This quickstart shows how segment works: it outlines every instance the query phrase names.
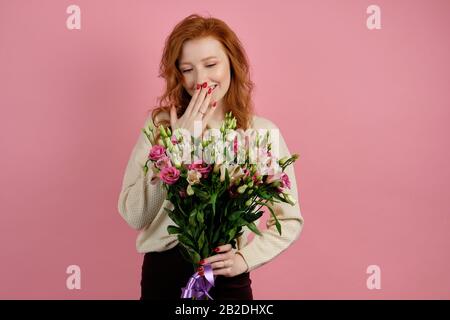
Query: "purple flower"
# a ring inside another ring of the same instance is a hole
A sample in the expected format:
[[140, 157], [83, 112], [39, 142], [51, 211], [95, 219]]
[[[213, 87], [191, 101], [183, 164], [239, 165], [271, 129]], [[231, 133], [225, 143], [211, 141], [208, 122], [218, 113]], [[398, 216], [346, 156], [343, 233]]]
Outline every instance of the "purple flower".
[[148, 158], [154, 161], [158, 160], [159, 159], [165, 155], [165, 149], [163, 146], [159, 145], [154, 145], [151, 149]]
[[160, 179], [167, 184], [171, 185], [173, 184], [179, 179], [180, 175], [180, 171], [174, 167], [166, 167], [160, 171]]

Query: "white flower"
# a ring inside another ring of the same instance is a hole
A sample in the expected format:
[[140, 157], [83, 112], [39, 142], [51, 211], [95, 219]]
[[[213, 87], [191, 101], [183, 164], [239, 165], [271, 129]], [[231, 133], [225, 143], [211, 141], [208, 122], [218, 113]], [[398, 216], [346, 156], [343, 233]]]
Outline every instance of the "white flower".
[[234, 141], [235, 137], [238, 134], [234, 131], [231, 131], [227, 133], [226, 136], [226, 141], [230, 142]]
[[225, 169], [228, 169], [228, 174], [230, 178], [230, 184], [232, 184], [240, 180], [245, 174], [240, 165], [238, 164], [225, 164], [220, 167], [221, 177], [220, 175], [220, 180], [222, 183], [225, 179]]
[[191, 185], [196, 184], [200, 182], [201, 174], [201, 173], [195, 170], [189, 170], [187, 176], [187, 180], [190, 186]]

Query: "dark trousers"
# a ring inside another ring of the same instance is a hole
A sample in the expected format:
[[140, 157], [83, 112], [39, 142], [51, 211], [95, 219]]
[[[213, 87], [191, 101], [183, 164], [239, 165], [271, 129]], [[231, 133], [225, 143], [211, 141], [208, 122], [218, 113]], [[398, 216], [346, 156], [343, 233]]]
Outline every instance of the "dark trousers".
[[[185, 287], [190, 277], [194, 274], [193, 265], [185, 260], [181, 255], [179, 246], [178, 245], [173, 248], [162, 252], [149, 252], [144, 255], [144, 259], [142, 267], [141, 290], [141, 296], [140, 300], [158, 300], [167, 299], [176, 300], [181, 299], [181, 288]], [[250, 273], [248, 272], [232, 277], [227, 277], [220, 275], [216, 276], [215, 285], [210, 289], [209, 293], [214, 300], [253, 300], [251, 284]]]

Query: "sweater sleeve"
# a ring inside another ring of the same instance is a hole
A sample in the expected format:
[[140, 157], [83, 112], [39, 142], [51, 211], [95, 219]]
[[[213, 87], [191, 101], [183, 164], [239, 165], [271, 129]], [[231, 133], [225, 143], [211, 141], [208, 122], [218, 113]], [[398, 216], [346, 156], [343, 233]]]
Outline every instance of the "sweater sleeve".
[[[289, 247], [294, 241], [298, 239], [304, 224], [304, 220], [301, 214], [298, 198], [297, 186], [294, 168], [295, 162], [287, 167], [285, 171], [289, 178], [291, 183], [291, 188], [286, 190], [291, 196], [297, 200], [294, 206], [288, 203], [275, 203], [271, 206], [281, 226], [281, 237], [275, 226], [275, 221], [271, 213], [267, 209], [269, 217], [266, 223], [267, 229], [261, 230], [261, 236], [255, 235], [252, 241], [236, 252], [241, 255], [247, 264], [248, 268], [245, 272], [249, 272], [265, 264], [279, 255]], [[280, 131], [279, 130], [279, 157], [292, 156]]]
[[[163, 187], [160, 180], [155, 184], [150, 184], [153, 173], [150, 169], [144, 175], [143, 167], [148, 158], [148, 155], [152, 145], [141, 129], [139, 136], [130, 156], [125, 172], [118, 202], [118, 211], [123, 218], [132, 229], [140, 230], [151, 224], [159, 211], [167, 195], [167, 191]], [[153, 122], [150, 115], [145, 122], [144, 126], [154, 128]]]

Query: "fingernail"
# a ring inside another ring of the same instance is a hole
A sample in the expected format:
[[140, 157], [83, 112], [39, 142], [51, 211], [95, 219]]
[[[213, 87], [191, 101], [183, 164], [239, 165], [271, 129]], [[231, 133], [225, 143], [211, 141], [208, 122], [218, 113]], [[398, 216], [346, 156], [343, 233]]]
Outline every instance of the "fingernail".
[[201, 260], [199, 263], [202, 265], [205, 264], [205, 260]]
[[212, 90], [210, 87], [208, 90], [208, 94], [210, 94]]
[[204, 276], [204, 273], [203, 272], [199, 272], [200, 277], [201, 276]]
[[216, 107], [217, 102], [215, 102], [211, 105], [214, 107]]
[[203, 88], [206, 88], [207, 86], [207, 82], [204, 82], [203, 84]]
[[198, 267], [197, 271], [202, 272], [204, 270], [203, 267], [199, 266], [201, 267]]
[[214, 250], [215, 252], [219, 252], [221, 250], [219, 248], [215, 248]]
[[197, 90], [201, 88], [201, 85], [199, 84], [197, 84]]

